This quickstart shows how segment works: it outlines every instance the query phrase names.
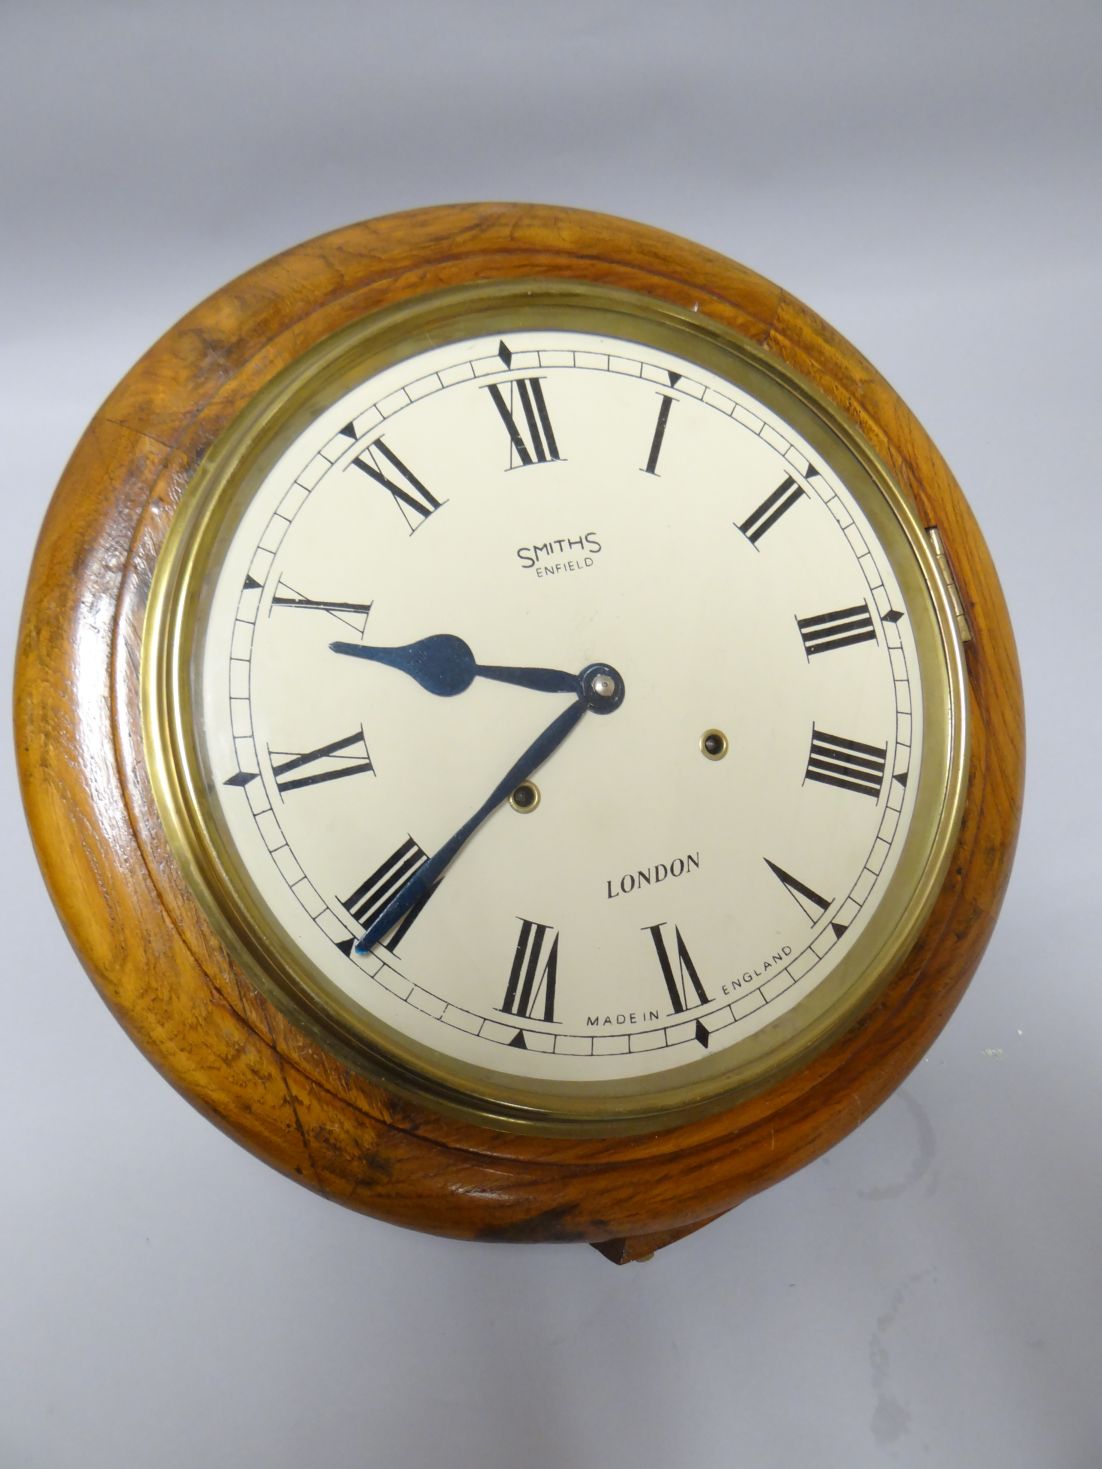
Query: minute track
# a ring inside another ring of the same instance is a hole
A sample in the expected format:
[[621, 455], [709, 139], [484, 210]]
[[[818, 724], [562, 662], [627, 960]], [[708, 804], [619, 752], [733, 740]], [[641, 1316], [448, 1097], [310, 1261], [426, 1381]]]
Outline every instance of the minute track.
[[[645, 412], [655, 415], [658, 411], [652, 407], [645, 409], [647, 401], [653, 406], [656, 396], [661, 397], [664, 383], [668, 395], [671, 370], [664, 365], [648, 374], [646, 361], [641, 361], [633, 374], [628, 371], [629, 358], [619, 355], [615, 360], [610, 353], [601, 358], [603, 365], [594, 365], [599, 354], [588, 355], [582, 364], [577, 353], [570, 354], [570, 361], [564, 365], [565, 355], [557, 345], [549, 348], [538, 346], [533, 350], [522, 338], [517, 338], [512, 372], [517, 373], [518, 365], [523, 362], [522, 374], [525, 379], [539, 375], [545, 383], [545, 403], [554, 405], [555, 417], [554, 428], [556, 447], [561, 446], [563, 433], [569, 430], [574, 458], [570, 460], [545, 461], [559, 463], [561, 474], [576, 473], [586, 474], [587, 470], [578, 453], [574, 453], [573, 442], [578, 432], [578, 423], [568, 410], [570, 404], [578, 402], [563, 387], [572, 372], [577, 375], [579, 386], [583, 382], [605, 381], [613, 383], [635, 377], [637, 383], [631, 387], [638, 395], [640, 419], [645, 423]], [[451, 923], [451, 906], [446, 898], [446, 890], [452, 879], [448, 878], [443, 889], [439, 885], [439, 877], [422, 892], [412, 890], [413, 905], [397, 923], [376, 936], [375, 957], [384, 961], [383, 973], [410, 975], [413, 988], [409, 994], [423, 993], [428, 994], [440, 987], [433, 984], [431, 975], [425, 967], [425, 957], [437, 941], [437, 935]], [[349, 640], [337, 645], [339, 652], [349, 657], [364, 658], [372, 662], [391, 662], [391, 667], [401, 673], [407, 672], [405, 661], [411, 650], [415, 650], [421, 645], [432, 644], [431, 622], [426, 635], [404, 644], [400, 641], [402, 606], [394, 601], [394, 589], [384, 574], [380, 583], [378, 569], [386, 565], [373, 559], [370, 563], [363, 561], [358, 575], [361, 583], [368, 582], [371, 587], [372, 600], [369, 606], [366, 600], [355, 604], [358, 612], [351, 615], [364, 615], [363, 609], [370, 609], [370, 623], [364, 624], [371, 627], [373, 635], [357, 643]], [[640, 1023], [635, 1028], [620, 1032], [604, 1029], [596, 1036], [588, 1034], [584, 1026], [580, 1029], [565, 1010], [560, 1013], [560, 1007], [567, 1002], [560, 987], [555, 1004], [555, 1026], [560, 1032], [558, 1041], [549, 1056], [560, 1056], [565, 1066], [568, 1057], [578, 1057], [576, 1065], [582, 1065], [582, 1057], [587, 1057], [586, 1065], [599, 1068], [608, 1065], [601, 1056], [620, 1054], [633, 1057], [636, 1053], [632, 1036], [639, 1036], [639, 1044], [664, 1052], [679, 1047], [682, 1037], [679, 1033], [674, 1037], [672, 1022], [670, 1028], [671, 1034], [667, 1036], [665, 1028], [659, 1029]], [[662, 474], [649, 476], [654, 488], [648, 485], [647, 492], [656, 496], [654, 503], [657, 508], [668, 490], [675, 490], [679, 471], [678, 455], [688, 446], [700, 441], [701, 425], [687, 415], [683, 422], [680, 414], [714, 416], [719, 420], [733, 417], [737, 404], [730, 400], [724, 402], [710, 390], [697, 389], [692, 371], [686, 372], [677, 380], [676, 389], [680, 405], [675, 411], [677, 415], [678, 433], [675, 439], [664, 438], [660, 446], [660, 456], [656, 463]], [[678, 915], [677, 927], [683, 941], [688, 943], [690, 953], [709, 1000], [703, 1011], [708, 1017], [705, 1040], [695, 1033], [688, 1036], [693, 1045], [710, 1054], [729, 1043], [729, 1039], [742, 1028], [750, 1013], [748, 1006], [762, 1008], [762, 1013], [767, 1013], [773, 1004], [773, 1000], [764, 1000], [756, 988], [751, 993], [745, 986], [728, 999], [713, 993], [706, 980], [713, 970], [700, 955], [700, 940], [694, 937], [695, 928]], [[809, 528], [818, 523], [815, 518], [827, 510], [829, 517], [824, 524], [844, 528], [840, 519], [830, 507], [836, 498], [835, 490], [830, 480], [823, 480], [807, 457], [801, 459], [796, 447], [790, 443], [783, 449], [786, 455], [791, 454], [792, 477], [805, 488], [803, 498], [807, 500], [808, 508], [800, 511], [801, 523], [798, 533], [806, 536]], [[817, 604], [821, 607], [833, 607], [841, 609], [863, 606], [869, 610], [870, 617], [874, 606], [881, 615], [891, 610], [891, 601], [882, 599], [896, 594], [885, 592], [881, 569], [875, 559], [864, 554], [865, 547], [855, 539], [849, 564], [859, 577], [858, 587], [853, 588], [858, 593], [846, 601], [840, 597], [832, 601], [825, 598]], [[454, 998], [447, 1000], [436, 1022], [451, 1026], [445, 1015], [455, 1012], [459, 1032], [493, 1041], [508, 1048], [518, 1034], [525, 1040], [525, 1049], [529, 1050], [525, 1020], [521, 1016], [520, 1025], [508, 1033], [508, 1040], [492, 1029], [491, 1019], [493, 1010], [500, 1004], [503, 991], [499, 989], [497, 995], [486, 994], [478, 1006], [456, 1006]], [[484, 665], [474, 663], [473, 655], [464, 654], [464, 658], [469, 658], [469, 667], [473, 667], [475, 680], [489, 687], [495, 682], [517, 684], [521, 690], [533, 690], [544, 686], [550, 691], [557, 686], [552, 684], [543, 685], [538, 680], [546, 676], [546, 671], [537, 668], [513, 667], [509, 665]], [[327, 445], [317, 462], [317, 471], [312, 470], [308, 465], [301, 469], [297, 478], [304, 483], [312, 483], [309, 501], [303, 503], [314, 503], [329, 483], [329, 475], [339, 472], [341, 463], [349, 464], [346, 447], [343, 462], [335, 445]], [[389, 703], [391, 689], [398, 689], [402, 682], [381, 684], [366, 681], [366, 669], [365, 680], [358, 677], [346, 684], [347, 694], [352, 696], [357, 713], [363, 712], [366, 718], [368, 707], [358, 701], [365, 699], [369, 701], [372, 723], [378, 716], [378, 700], [381, 696]], [[533, 525], [529, 519], [517, 529], [516, 544], [526, 544], [557, 535], [576, 535], [589, 526], [589, 521], [560, 525], [552, 521]], [[469, 397], [481, 390], [476, 378], [460, 379], [458, 369], [451, 375], [456, 379], [450, 386], [448, 370], [437, 372], [436, 376], [441, 385], [430, 390], [424, 398], [397, 411], [404, 412], [418, 408], [420, 401], [429, 404], [437, 398], [443, 399], [450, 393], [460, 394], [465, 391]], [[500, 825], [502, 838], [513, 832], [512, 823], [523, 819], [531, 835], [537, 838], [549, 813], [555, 813], [557, 796], [552, 782], [552, 795], [545, 791], [543, 802], [534, 815], [518, 819], [513, 812], [504, 812]], [[627, 440], [605, 436], [609, 452], [615, 451], [620, 454], [623, 472], [639, 475], [642, 458], [636, 456], [633, 462]], [[779, 567], [783, 573], [785, 557], [775, 549], [783, 544], [773, 540], [775, 522], [761, 537], [761, 549], [765, 549], [767, 536], [770, 549], [769, 559], [761, 564], [768, 567], [770, 577], [776, 577]], [[277, 564], [286, 585], [313, 590], [304, 569], [296, 571], [291, 562], [284, 560], [281, 553]], [[422, 484], [442, 485], [439, 470], [434, 470], [430, 459], [426, 459], [423, 450], [417, 455], [418, 475]], [[378, 512], [380, 529], [390, 522], [390, 495], [381, 495], [373, 500], [366, 498], [359, 502], [369, 509], [373, 504], [381, 507]], [[392, 431], [384, 418], [366, 433], [360, 432], [360, 441], [374, 442], [385, 434], [385, 442], [390, 444]], [[461, 498], [452, 493], [456, 486], [448, 484], [448, 499], [453, 508], [449, 515], [461, 513], [455, 508], [461, 506], [463, 516], [468, 513], [472, 503], [469, 498], [470, 491], [464, 489]], [[372, 413], [370, 406], [358, 407], [352, 418], [345, 418], [343, 422], [361, 431], [367, 427]], [[592, 521], [606, 549], [603, 554], [607, 557], [608, 547], [617, 548], [619, 532], [614, 529], [609, 533], [611, 540], [605, 541], [605, 520], [598, 518]], [[762, 427], [751, 420], [750, 414], [736, 420], [739, 432], [754, 437], [761, 435]], [[350, 790], [352, 783], [335, 778], [325, 782], [317, 782], [316, 789], [319, 793], [327, 788], [331, 791]], [[800, 959], [802, 942], [792, 945], [791, 963], [799, 960], [804, 977], [813, 971], [808, 968], [809, 958]], [[488, 1027], [479, 1026], [471, 1030], [471, 1021], [462, 1019], [463, 1014], [485, 1014]], [[823, 662], [819, 657], [807, 659], [801, 636], [795, 640], [801, 664]], [[346, 877], [335, 887], [341, 898], [350, 896], [353, 884]], [[410, 912], [414, 912], [414, 921], [408, 929], [405, 937], [399, 944], [395, 939]], [[530, 905], [519, 900], [512, 908], [512, 912], [539, 911], [533, 898]], [[360, 955], [353, 966], [362, 973], [370, 972], [363, 967], [371, 962], [367, 955]], [[891, 631], [891, 642], [893, 646], [899, 641], [894, 632], [896, 625], [885, 623], [885, 633]], [[484, 631], [476, 637], [472, 635], [472, 642], [481, 651], [486, 635]], [[824, 887], [819, 891], [848, 892], [849, 882], [828, 889]], [[843, 727], [836, 719], [828, 722], [824, 713], [820, 721], [829, 728]], [[823, 954], [811, 954], [810, 959], [813, 968], [823, 963]], [[793, 635], [793, 613], [789, 609], [787, 615], [788, 637]], [[344, 941], [334, 934], [330, 938], [340, 950], [343, 959]], [[379, 678], [392, 681], [393, 675], [384, 668], [379, 670]], [[770, 984], [780, 983], [780, 969], [770, 975]], [[671, 954], [676, 953], [676, 941], [671, 927], [670, 932]], [[394, 532], [401, 533], [402, 520], [394, 516]], [[665, 916], [660, 912], [654, 916], [648, 915], [650, 926]], [[404, 436], [399, 440], [397, 424], [393, 429], [393, 442], [406, 442]], [[458, 687], [467, 687], [466, 680], [469, 673], [462, 673]], [[408, 540], [411, 547], [420, 544], [420, 537], [414, 536]], [[769, 447], [770, 453], [780, 453], [780, 449], [771, 440]], [[621, 1038], [628, 1049], [617, 1052], [615, 1048], [620, 1045], [617, 1035]], [[412, 466], [414, 457], [411, 451], [402, 461]], [[586, 388], [585, 398], [590, 401], [596, 389]], [[693, 733], [691, 748], [695, 750], [699, 729]], [[655, 419], [652, 415], [648, 432], [653, 436]], [[865, 639], [876, 658], [875, 642]], [[326, 636], [323, 643], [313, 645], [328, 648], [330, 639]], [[806, 599], [799, 611], [800, 618], [805, 617]], [[418, 824], [410, 812], [409, 823], [416, 829]], [[493, 846], [486, 848], [487, 853], [501, 843], [496, 836]], [[779, 487], [785, 476], [778, 476], [773, 483]], [[342, 435], [344, 446], [349, 445], [350, 435]], [[737, 739], [732, 747], [735, 754], [740, 753]], [[796, 906], [792, 905], [793, 918], [800, 916]], [[792, 984], [806, 984], [807, 979], [793, 980]], [[722, 1018], [730, 1008], [729, 1017], [726, 1026]], [[726, 769], [735, 769], [735, 762], [727, 762]], [[298, 616], [289, 606], [288, 618]], [[819, 617], [820, 613], [808, 611], [806, 616]], [[302, 626], [306, 627], [308, 612], [301, 614], [304, 619]], [[783, 889], [778, 882], [775, 890], [783, 896]], [[573, 680], [577, 677], [573, 673], [561, 676]], [[840, 925], [843, 934], [847, 932], [849, 924]], [[307, 750], [307, 743], [298, 744], [298, 749]], [[833, 929], [828, 929], [829, 938], [835, 940]], [[783, 517], [787, 526], [790, 519], [786, 511]], [[374, 755], [376, 741], [373, 736], [371, 749]], [[301, 838], [295, 838], [296, 850], [301, 843]], [[486, 432], [490, 433], [493, 423], [492, 417]], [[281, 532], [288, 537], [286, 544], [290, 546], [289, 532]], [[864, 587], [864, 602], [858, 588]], [[574, 952], [574, 940], [572, 936], [570, 952]], [[418, 1002], [411, 998], [408, 1003], [415, 1006]], [[571, 991], [574, 983], [574, 976], [571, 972]], [[603, 560], [596, 564], [602, 567], [607, 563]], [[387, 987], [387, 993], [393, 995], [395, 991]], [[403, 572], [403, 577], [409, 577], [408, 569]], [[546, 483], [551, 486], [553, 479], [547, 478]], [[491, 487], [491, 482], [487, 481], [487, 494]], [[448, 620], [456, 615], [453, 608]], [[583, 940], [582, 953], [588, 946]], [[333, 543], [339, 546], [342, 536]], [[323, 917], [321, 921], [328, 925], [329, 920]], [[571, 1008], [579, 1001], [574, 997]], [[467, 885], [464, 881], [463, 890], [466, 895]], [[485, 462], [480, 452], [479, 463]], [[347, 578], [342, 575], [342, 581], [347, 585]], [[670, 1021], [676, 1020], [676, 1010]], [[493, 442], [492, 434], [486, 442]], [[561, 677], [552, 669], [554, 677]], [[790, 509], [795, 515], [795, 504]], [[559, 685], [565, 691], [567, 684]], [[536, 1045], [536, 1054], [542, 1054]], [[429, 689], [427, 682], [421, 687]], [[474, 693], [464, 697], [474, 698]], [[796, 871], [802, 871], [802, 867], [797, 866]], [[433, 1002], [433, 1012], [438, 1008]], [[304, 601], [322, 600], [309, 598]], [[606, 1049], [610, 1046], [614, 1048], [611, 1052]], [[476, 359], [470, 361], [473, 368]], [[443, 492], [437, 496], [443, 500]], [[457, 520], [448, 524], [460, 524]], [[423, 622], [416, 632], [425, 626]], [[426, 710], [426, 718], [432, 715]], [[397, 630], [400, 636], [393, 637]], [[403, 812], [397, 815], [401, 820]], [[314, 587], [318, 583], [315, 576]], [[554, 604], [547, 602], [548, 608]], [[295, 772], [287, 772], [293, 777]], [[304, 795], [296, 799], [306, 799]], [[856, 911], [860, 913], [862, 904]], [[525, 697], [518, 693], [517, 698]], [[380, 911], [378, 918], [383, 919]], [[839, 899], [839, 905], [845, 900]]]

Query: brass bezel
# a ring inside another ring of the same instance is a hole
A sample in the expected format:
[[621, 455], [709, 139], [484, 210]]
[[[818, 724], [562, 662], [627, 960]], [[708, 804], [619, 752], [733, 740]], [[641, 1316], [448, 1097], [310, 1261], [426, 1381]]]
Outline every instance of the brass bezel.
[[[915, 507], [848, 418], [805, 379], [757, 346], [708, 318], [645, 295], [588, 283], [530, 280], [483, 283], [435, 292], [367, 316], [318, 343], [264, 387], [211, 448], [184, 493], [156, 568], [143, 632], [141, 676], [144, 738], [152, 788], [175, 856], [213, 928], [259, 991], [329, 1050], [380, 1083], [435, 1108], [492, 1127], [557, 1135], [615, 1135], [669, 1128], [731, 1105], [800, 1067], [853, 1024], [881, 992], [906, 957], [944, 881], [962, 817], [968, 741], [967, 679], [954, 615]], [[455, 1060], [396, 1033], [340, 994], [288, 942], [231, 852], [204, 787], [191, 704], [191, 658], [204, 605], [205, 569], [216, 557], [232, 513], [283, 450], [324, 407], [359, 382], [428, 346], [526, 327], [575, 327], [676, 352], [736, 384], [782, 414], [825, 459], [857, 498], [893, 564], [912, 617], [922, 675], [925, 743], [915, 812], [901, 858], [872, 919], [844, 960], [790, 1011], [740, 1043], [670, 1071], [614, 1083], [522, 1083], [495, 1071]]]

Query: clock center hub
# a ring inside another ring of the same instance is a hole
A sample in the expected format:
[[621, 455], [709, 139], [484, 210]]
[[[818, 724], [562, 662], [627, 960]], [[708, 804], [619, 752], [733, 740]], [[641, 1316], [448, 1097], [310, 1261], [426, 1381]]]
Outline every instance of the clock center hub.
[[598, 663], [589, 666], [582, 671], [581, 678], [583, 690], [582, 696], [588, 711], [599, 714], [608, 714], [619, 708], [623, 701], [625, 693], [624, 681], [619, 673], [608, 664]]

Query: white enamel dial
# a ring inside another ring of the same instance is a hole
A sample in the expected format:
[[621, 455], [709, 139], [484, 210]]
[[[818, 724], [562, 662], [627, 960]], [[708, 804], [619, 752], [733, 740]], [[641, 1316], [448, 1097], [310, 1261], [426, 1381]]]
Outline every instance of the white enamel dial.
[[[192, 669], [199, 761], [229, 867], [251, 885], [258, 908], [322, 993], [384, 1050], [407, 1041], [417, 1050], [518, 1083], [631, 1084], [716, 1060], [797, 1010], [846, 962], [880, 911], [909, 840], [923, 756], [923, 674], [896, 541], [891, 548], [834, 464], [778, 411], [686, 355], [593, 332], [520, 326], [430, 347], [372, 374], [301, 423], [228, 522], [208, 574]], [[364, 933], [476, 813], [542, 732], [576, 706], [579, 716], [532, 775], [528, 803], [501, 801], [433, 873], [432, 892], [360, 953]], [[609, 712], [581, 708], [570, 689], [544, 690], [530, 669], [574, 677], [591, 664], [609, 665], [622, 682], [622, 703]], [[480, 670], [522, 670], [511, 679], [461, 667], [454, 693], [431, 687], [456, 645], [424, 642], [441, 634], [464, 643]]]

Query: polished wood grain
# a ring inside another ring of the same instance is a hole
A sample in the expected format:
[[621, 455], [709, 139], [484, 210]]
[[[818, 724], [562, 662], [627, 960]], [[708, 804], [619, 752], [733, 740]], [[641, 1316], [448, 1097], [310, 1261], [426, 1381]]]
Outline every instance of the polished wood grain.
[[[589, 1240], [615, 1260], [640, 1258], [801, 1167], [848, 1133], [898, 1086], [944, 1026], [982, 954], [1000, 905], [1017, 833], [1023, 774], [1023, 713], [1012, 632], [996, 575], [976, 524], [946, 465], [907, 408], [867, 362], [812, 312], [755, 273], [677, 237], [601, 215], [535, 206], [478, 205], [416, 211], [338, 230], [267, 261], [207, 299], [150, 349], [109, 397], [78, 444], [47, 514], [30, 578], [18, 653], [15, 727], [26, 810], [47, 884], [74, 946], [108, 1004], [144, 1053], [189, 1100], [239, 1141], [288, 1175], [335, 1200], [396, 1223], [458, 1237], [497, 1240]], [[153, 801], [143, 757], [138, 682], [139, 649], [151, 575], [180, 497], [208, 447], [263, 384], [315, 342], [377, 308], [442, 287], [495, 278], [583, 279], [624, 287], [685, 306], [737, 330], [807, 377], [854, 421], [944, 539], [975, 636], [966, 649], [973, 719], [966, 813], [945, 887], [908, 959], [861, 1021], [800, 1071], [725, 1112], [661, 1133], [601, 1140], [557, 1139], [502, 1133], [436, 1114], [373, 1085], [296, 1029], [248, 983], [211, 931], [174, 862]]]

